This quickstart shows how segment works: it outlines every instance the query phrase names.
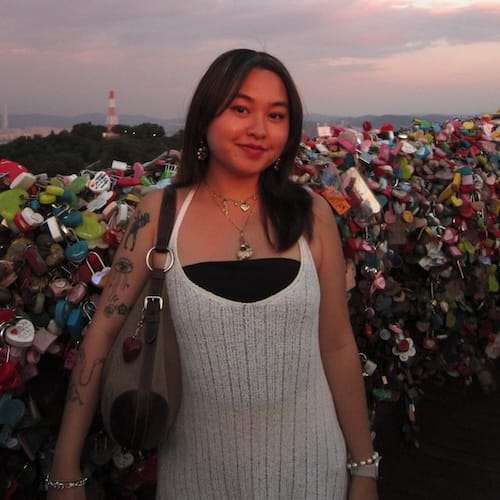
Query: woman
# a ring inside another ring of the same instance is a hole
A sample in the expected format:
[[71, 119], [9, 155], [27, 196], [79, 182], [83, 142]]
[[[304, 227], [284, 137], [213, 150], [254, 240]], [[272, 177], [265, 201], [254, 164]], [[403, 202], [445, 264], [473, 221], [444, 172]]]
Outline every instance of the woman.
[[[167, 442], [159, 452], [157, 499], [279, 499], [345, 499], [349, 483], [349, 500], [371, 500], [377, 498], [372, 462], [377, 462], [371, 442], [359, 357], [349, 320], [345, 288], [345, 268], [339, 235], [329, 205], [320, 197], [289, 181], [301, 135], [302, 109], [296, 86], [280, 61], [265, 53], [240, 48], [223, 54], [214, 61], [198, 84], [187, 116], [183, 154], [175, 184], [177, 188], [177, 216], [170, 243], [178, 258], [166, 279], [181, 357], [184, 396], [176, 422]], [[112, 306], [97, 311], [79, 352], [50, 475], [51, 479], [71, 482], [80, 477], [79, 457], [97, 402], [101, 365], [124, 318], [123, 311], [130, 307], [146, 277], [145, 254], [153, 244], [161, 192], [155, 189], [142, 199], [135, 214], [149, 214], [150, 222], [137, 229], [135, 249], [120, 247], [114, 259], [128, 265], [115, 266], [100, 303]], [[84, 499], [84, 488], [76, 487], [50, 492], [49, 498]]]

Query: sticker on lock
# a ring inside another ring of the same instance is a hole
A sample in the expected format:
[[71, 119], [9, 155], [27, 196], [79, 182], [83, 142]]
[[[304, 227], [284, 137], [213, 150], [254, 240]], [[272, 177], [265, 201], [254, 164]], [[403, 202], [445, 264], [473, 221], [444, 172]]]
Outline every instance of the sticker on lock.
[[23, 318], [17, 321], [10, 325], [5, 327], [4, 334], [5, 342], [14, 347], [24, 348], [28, 347], [32, 345], [34, 339], [35, 329], [33, 324], [28, 320]]
[[111, 186], [111, 180], [109, 176], [106, 172], [100, 171], [95, 174], [93, 178], [89, 181], [87, 185], [88, 189], [95, 193], [100, 193], [104, 191], [108, 191]]

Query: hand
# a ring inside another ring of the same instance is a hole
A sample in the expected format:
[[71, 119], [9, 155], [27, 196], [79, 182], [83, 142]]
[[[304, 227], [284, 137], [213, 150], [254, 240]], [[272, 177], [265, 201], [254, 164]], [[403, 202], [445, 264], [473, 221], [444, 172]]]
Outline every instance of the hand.
[[374, 479], [363, 477], [356, 476], [358, 477], [352, 477], [350, 482], [348, 498], [350, 500], [378, 500], [377, 483]]

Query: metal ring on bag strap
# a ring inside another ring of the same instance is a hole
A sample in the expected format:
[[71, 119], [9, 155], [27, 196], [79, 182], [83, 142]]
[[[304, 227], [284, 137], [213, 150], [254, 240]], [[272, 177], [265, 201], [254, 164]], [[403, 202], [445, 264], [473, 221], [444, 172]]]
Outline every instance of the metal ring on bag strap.
[[[169, 255], [170, 259], [169, 260], [166, 254], [165, 259], [165, 263], [163, 267], [163, 272], [168, 272], [173, 266], [175, 259], [175, 257], [172, 249], [171, 248], [167, 248], [165, 253]], [[153, 248], [150, 248], [146, 255], [146, 264], [149, 270], [151, 271], [153, 270], [153, 266], [151, 265], [150, 260], [152, 252], [156, 250], [156, 247], [151, 247]]]

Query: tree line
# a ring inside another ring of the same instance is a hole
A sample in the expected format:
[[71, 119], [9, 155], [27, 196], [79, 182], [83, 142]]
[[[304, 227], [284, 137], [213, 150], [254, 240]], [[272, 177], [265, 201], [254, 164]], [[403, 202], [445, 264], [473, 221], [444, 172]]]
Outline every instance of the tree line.
[[136, 126], [118, 125], [113, 127], [111, 137], [105, 135], [106, 127], [88, 122], [74, 125], [70, 131], [64, 130], [57, 134], [53, 132], [47, 136], [20, 137], [6, 144], [0, 146], [0, 159], [8, 159], [21, 164], [34, 174], [45, 173], [49, 176], [73, 174], [90, 167], [94, 170], [109, 168], [113, 160], [123, 161], [130, 165], [136, 162], [144, 163], [171, 149], [181, 149], [183, 134], [182, 130], [171, 136], [166, 136], [164, 128], [159, 125], [151, 123], [144, 123]]

